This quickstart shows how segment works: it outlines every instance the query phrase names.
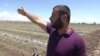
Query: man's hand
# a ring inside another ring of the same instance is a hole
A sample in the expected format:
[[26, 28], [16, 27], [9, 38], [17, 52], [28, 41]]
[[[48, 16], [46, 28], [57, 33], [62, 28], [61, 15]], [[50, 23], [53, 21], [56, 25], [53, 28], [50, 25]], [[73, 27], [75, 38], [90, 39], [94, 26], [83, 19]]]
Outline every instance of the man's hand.
[[19, 14], [26, 16], [27, 12], [26, 11], [23, 7], [21, 7], [17, 10]]

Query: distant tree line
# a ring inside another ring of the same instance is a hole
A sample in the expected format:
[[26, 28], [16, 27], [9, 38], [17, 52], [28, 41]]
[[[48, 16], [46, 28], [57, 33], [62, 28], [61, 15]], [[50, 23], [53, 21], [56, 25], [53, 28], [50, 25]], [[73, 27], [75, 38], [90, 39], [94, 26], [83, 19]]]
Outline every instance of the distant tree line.
[[[78, 22], [77, 24], [89, 24], [84, 22], [80, 23]], [[94, 22], [91, 24], [95, 25], [98, 23]]]

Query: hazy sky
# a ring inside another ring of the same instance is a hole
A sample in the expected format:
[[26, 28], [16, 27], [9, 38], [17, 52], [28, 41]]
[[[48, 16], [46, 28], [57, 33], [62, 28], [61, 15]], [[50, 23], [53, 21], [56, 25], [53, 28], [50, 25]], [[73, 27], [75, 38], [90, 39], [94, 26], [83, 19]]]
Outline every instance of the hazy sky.
[[100, 0], [0, 0], [0, 20], [4, 20], [19, 21], [29, 21], [27, 18], [22, 16], [17, 13], [17, 9], [21, 6], [22, 6], [31, 13], [34, 14], [35, 14], [41, 17], [45, 20], [48, 20], [51, 15], [52, 9], [54, 6], [59, 4], [68, 5], [70, 7], [71, 11], [71, 22], [85, 22], [90, 23], [95, 22], [100, 23]]

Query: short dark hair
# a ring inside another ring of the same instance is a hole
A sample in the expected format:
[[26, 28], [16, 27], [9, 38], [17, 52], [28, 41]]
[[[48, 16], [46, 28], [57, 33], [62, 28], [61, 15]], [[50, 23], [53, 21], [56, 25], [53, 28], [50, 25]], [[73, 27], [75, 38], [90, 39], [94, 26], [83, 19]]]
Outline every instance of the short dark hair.
[[70, 18], [71, 14], [70, 9], [67, 5], [56, 5], [53, 9], [57, 7], [61, 8], [62, 11], [68, 15], [68, 19], [67, 17], [68, 20], [68, 23], [70, 23]]

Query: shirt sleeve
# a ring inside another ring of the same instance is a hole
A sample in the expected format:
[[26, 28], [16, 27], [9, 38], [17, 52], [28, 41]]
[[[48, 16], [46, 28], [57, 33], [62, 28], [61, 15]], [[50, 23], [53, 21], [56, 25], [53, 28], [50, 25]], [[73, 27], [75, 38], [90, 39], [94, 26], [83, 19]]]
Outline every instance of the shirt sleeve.
[[74, 56], [86, 56], [86, 46], [84, 41], [81, 37], [77, 42], [76, 47], [76, 55]]
[[46, 27], [47, 33], [50, 34], [52, 34], [50, 33], [54, 31], [54, 28], [51, 27], [51, 23], [48, 23]]

